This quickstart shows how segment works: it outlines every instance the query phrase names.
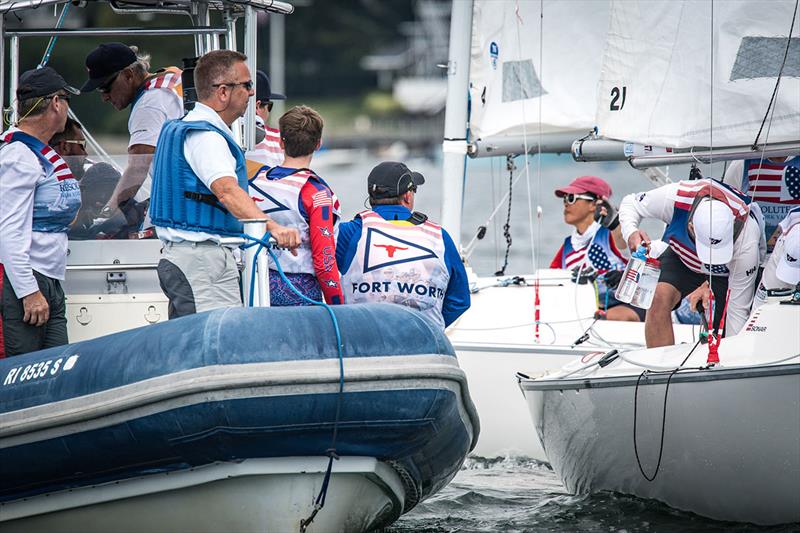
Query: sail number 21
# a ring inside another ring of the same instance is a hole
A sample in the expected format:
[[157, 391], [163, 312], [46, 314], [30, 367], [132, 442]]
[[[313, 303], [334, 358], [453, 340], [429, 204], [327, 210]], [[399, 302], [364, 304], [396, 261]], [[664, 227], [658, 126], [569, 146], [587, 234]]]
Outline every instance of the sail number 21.
[[613, 87], [611, 91], [611, 96], [610, 111], [617, 111], [621, 110], [624, 106], [626, 97], [627, 87], [625, 86], [620, 87]]

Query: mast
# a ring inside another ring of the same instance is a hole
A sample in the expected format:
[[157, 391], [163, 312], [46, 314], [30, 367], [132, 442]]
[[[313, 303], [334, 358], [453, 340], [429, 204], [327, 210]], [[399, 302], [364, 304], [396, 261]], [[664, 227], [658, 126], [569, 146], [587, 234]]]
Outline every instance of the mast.
[[449, 55], [447, 67], [447, 93], [443, 147], [442, 214], [442, 225], [448, 232], [459, 249], [461, 244], [461, 218], [463, 203], [464, 177], [467, 149], [467, 138], [468, 119], [467, 115], [473, 5], [473, 0], [454, 0], [452, 4], [450, 37], [449, 42]]

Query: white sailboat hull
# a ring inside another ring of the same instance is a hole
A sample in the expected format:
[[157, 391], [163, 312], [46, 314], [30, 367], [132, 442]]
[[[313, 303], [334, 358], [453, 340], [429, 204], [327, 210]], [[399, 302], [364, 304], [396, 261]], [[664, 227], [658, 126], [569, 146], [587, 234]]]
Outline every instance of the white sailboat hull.
[[[745, 332], [723, 340], [720, 349], [721, 366], [706, 369], [707, 347], [670, 347], [626, 353], [604, 367], [583, 368], [574, 364], [553, 375], [520, 382], [535, 426], [552, 467], [571, 493], [612, 491], [658, 500], [670, 506], [714, 519], [767, 525], [800, 522], [800, 333], [797, 329], [800, 306], [771, 303], [753, 312]], [[687, 358], [682, 371], [669, 375]], [[662, 372], [642, 374], [647, 367]]]
[[[3, 523], [3, 531], [32, 533], [82, 531], [88, 533], [154, 531], [189, 532], [272, 532], [299, 531], [300, 520], [308, 518], [308, 511], [319, 491], [327, 464], [327, 458], [311, 457], [252, 459], [237, 463], [220, 463], [177, 473], [161, 474], [67, 491], [47, 494], [0, 506], [3, 514], [17, 518]], [[402, 482], [394, 469], [369, 457], [347, 457], [335, 462], [325, 507], [308, 528], [308, 532], [337, 532], [362, 531], [383, 520], [382, 515], [391, 515], [393, 509], [403, 506], [404, 494]]]
[[[649, 483], [638, 469], [633, 443], [633, 413], [635, 376], [626, 383], [611, 387], [539, 390], [526, 391], [528, 405], [552, 466], [571, 493], [613, 491], [661, 501], [673, 507], [719, 520], [749, 522], [765, 525], [800, 522], [800, 364], [782, 374], [724, 379], [707, 382], [673, 382], [670, 387], [664, 435], [663, 458], [656, 479]], [[653, 476], [658, 461], [665, 384], [639, 387], [637, 445], [643, 469], [648, 476]]]

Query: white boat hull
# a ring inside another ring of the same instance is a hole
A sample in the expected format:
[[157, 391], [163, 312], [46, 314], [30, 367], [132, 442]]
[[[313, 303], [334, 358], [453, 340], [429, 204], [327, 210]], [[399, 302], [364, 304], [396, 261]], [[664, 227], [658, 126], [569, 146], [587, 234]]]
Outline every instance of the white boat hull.
[[[251, 459], [238, 463], [221, 463], [174, 473], [164, 473], [123, 481], [37, 496], [26, 500], [0, 505], [0, 513], [13, 519], [2, 524], [3, 532], [37, 533], [81, 531], [87, 533], [159, 531], [182, 532], [276, 532], [299, 531], [301, 519], [306, 519], [323, 480], [327, 459], [315, 456], [272, 459]], [[347, 457], [335, 462], [324, 509], [316, 515], [307, 532], [336, 532], [363, 531], [386, 522], [403, 506], [404, 492], [402, 482], [395, 470], [373, 458]]]
[[[719, 520], [745, 522], [767, 525], [800, 522], [800, 330], [800, 306], [773, 302], [754, 311], [743, 333], [723, 340], [719, 353], [721, 365], [707, 368], [708, 345], [668, 347], [625, 353], [605, 366], [572, 364], [554, 375], [520, 382], [538, 435], [550, 462], [568, 490], [574, 493], [612, 491], [658, 500], [676, 508]], [[669, 369], [682, 368], [677, 374]]]

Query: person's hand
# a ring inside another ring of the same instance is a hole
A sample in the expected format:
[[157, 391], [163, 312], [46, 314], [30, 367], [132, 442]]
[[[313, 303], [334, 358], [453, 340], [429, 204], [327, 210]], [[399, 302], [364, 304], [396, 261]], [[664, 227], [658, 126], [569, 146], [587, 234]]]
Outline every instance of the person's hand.
[[604, 275], [606, 285], [609, 289], [614, 290], [617, 288], [622, 277], [623, 271], [621, 270], [608, 270]]
[[647, 234], [647, 233], [640, 229], [638, 229], [628, 237], [628, 246], [631, 253], [635, 252], [641, 244], [647, 247], [649, 247], [651, 240]]
[[576, 283], [581, 285], [586, 284], [592, 282], [596, 279], [598, 274], [596, 270], [590, 265], [586, 265], [581, 270], [578, 266], [572, 270], [572, 281]]
[[44, 325], [49, 319], [49, 315], [50, 311], [49, 306], [41, 291], [37, 291], [22, 298], [23, 302], [24, 315], [23, 320], [24, 322], [37, 327]]
[[687, 296], [689, 304], [689, 308], [702, 314], [702, 310], [698, 309], [697, 304], [701, 302], [704, 310], [710, 309], [710, 290], [708, 282], [706, 281], [699, 287], [692, 292]]
[[301, 240], [298, 230], [294, 228], [289, 228], [282, 226], [271, 220], [267, 221], [267, 229], [271, 234], [272, 237], [276, 240], [278, 247], [289, 249], [292, 255], [296, 256], [297, 254], [296, 248], [300, 245]]
[[596, 201], [595, 214], [595, 220], [602, 226], [612, 230], [618, 226], [619, 222], [617, 209], [609, 202], [605, 199], [599, 199]]

